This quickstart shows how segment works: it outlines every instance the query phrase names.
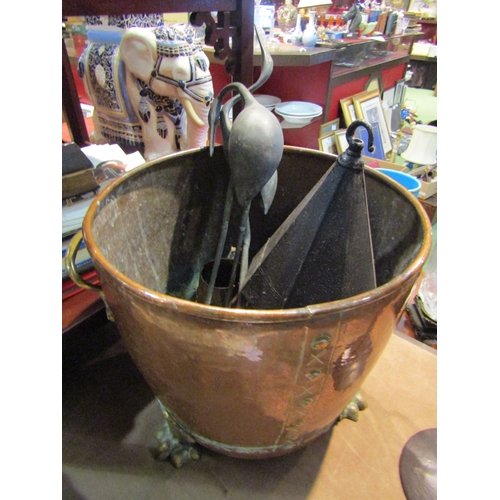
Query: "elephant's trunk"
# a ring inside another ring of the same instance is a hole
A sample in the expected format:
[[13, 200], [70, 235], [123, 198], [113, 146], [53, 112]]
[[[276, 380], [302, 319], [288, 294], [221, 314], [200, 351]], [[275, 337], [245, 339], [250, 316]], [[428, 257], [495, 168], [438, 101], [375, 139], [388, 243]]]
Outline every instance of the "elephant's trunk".
[[194, 108], [190, 100], [186, 99], [181, 99], [181, 102], [186, 112], [188, 117], [193, 123], [193, 124], [199, 126], [197, 127], [202, 127], [206, 124], [205, 123], [202, 118], [200, 118], [194, 109]]
[[187, 145], [188, 149], [202, 147], [206, 146], [208, 127], [208, 117], [209, 107], [204, 102], [196, 105], [196, 110], [193, 104], [189, 99], [181, 99], [181, 102], [187, 114]]

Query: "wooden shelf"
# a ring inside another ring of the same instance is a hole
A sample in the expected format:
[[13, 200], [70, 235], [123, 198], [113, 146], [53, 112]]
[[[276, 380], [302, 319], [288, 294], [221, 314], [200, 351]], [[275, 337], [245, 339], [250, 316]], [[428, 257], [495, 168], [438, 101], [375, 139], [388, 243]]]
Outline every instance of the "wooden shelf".
[[431, 57], [416, 55], [410, 55], [410, 60], [412, 60], [428, 62], [437, 64], [437, 57]]
[[105, 311], [105, 305], [98, 292], [85, 290], [82, 290], [81, 292], [67, 299], [62, 302], [62, 332], [63, 334], [67, 332], [101, 312]]

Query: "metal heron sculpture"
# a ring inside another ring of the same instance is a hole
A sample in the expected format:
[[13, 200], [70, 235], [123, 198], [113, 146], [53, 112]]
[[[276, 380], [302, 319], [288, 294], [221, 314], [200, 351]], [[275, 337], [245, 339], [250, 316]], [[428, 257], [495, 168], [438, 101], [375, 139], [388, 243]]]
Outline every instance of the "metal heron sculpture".
[[[250, 232], [249, 213], [252, 201], [261, 194], [265, 214], [273, 200], [277, 182], [277, 168], [282, 158], [284, 142], [282, 130], [277, 118], [254, 98], [251, 92], [261, 86], [269, 77], [273, 68], [273, 61], [260, 37], [258, 30], [256, 30], [263, 57], [261, 75], [255, 84], [248, 88], [237, 82], [226, 85], [213, 102], [209, 113], [210, 143], [210, 154], [213, 155], [216, 125], [220, 121], [224, 153], [230, 169], [230, 178], [224, 207], [222, 227], [205, 303], [210, 304], [227, 234], [234, 197], [242, 212], [239, 228], [239, 235], [228, 289], [224, 306], [229, 307], [236, 277], [237, 267], [242, 253], [242, 262], [240, 268], [240, 283], [243, 282], [248, 266], [248, 251], [250, 243]], [[243, 108], [231, 125], [230, 110], [239, 99], [243, 100]], [[222, 106], [223, 98], [232, 90], [239, 93]]]

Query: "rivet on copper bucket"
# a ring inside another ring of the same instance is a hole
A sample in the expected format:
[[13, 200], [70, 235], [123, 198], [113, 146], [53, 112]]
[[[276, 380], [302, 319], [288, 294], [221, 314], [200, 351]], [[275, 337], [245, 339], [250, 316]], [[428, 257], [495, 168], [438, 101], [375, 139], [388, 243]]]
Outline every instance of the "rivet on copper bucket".
[[309, 405], [314, 401], [313, 398], [306, 398], [298, 402], [298, 405], [301, 406], [305, 406]]
[[316, 378], [320, 376], [323, 372], [320, 370], [312, 370], [305, 375], [307, 379], [311, 380]]
[[311, 348], [316, 350], [323, 349], [327, 348], [330, 342], [331, 338], [329, 335], [322, 335], [311, 342]]
[[299, 438], [300, 434], [298, 430], [294, 429], [288, 429], [287, 432], [286, 436], [288, 440], [293, 441], [297, 440]]

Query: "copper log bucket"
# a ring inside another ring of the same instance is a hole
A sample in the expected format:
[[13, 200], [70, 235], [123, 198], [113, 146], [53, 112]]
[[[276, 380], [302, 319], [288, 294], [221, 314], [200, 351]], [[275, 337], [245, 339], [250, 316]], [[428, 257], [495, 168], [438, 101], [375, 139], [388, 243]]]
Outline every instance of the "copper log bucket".
[[[100, 193], [87, 212], [82, 234], [100, 277], [103, 295], [128, 351], [155, 395], [178, 425], [203, 446], [233, 457], [262, 458], [281, 455], [296, 450], [328, 430], [358, 391], [387, 344], [415, 282], [431, 249], [431, 226], [417, 199], [395, 182], [367, 167], [365, 175], [378, 288], [350, 298], [293, 309], [271, 310], [232, 309], [205, 305], [179, 297], [195, 297], [201, 267], [213, 258], [219, 231], [208, 234], [207, 227], [220, 227], [229, 172], [220, 146], [211, 158], [207, 148], [179, 153], [150, 162], [128, 173]], [[252, 253], [256, 253], [336, 159], [332, 155], [287, 146], [278, 170], [279, 182], [276, 197], [267, 216], [257, 209], [251, 213]], [[230, 224], [228, 241], [234, 241], [238, 224]]]

